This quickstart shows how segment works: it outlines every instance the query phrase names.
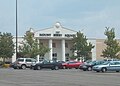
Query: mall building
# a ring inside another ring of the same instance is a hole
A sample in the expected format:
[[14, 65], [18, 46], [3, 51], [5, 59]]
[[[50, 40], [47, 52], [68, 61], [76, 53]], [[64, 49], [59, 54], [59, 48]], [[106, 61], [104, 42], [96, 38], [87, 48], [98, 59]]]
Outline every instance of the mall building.
[[[50, 48], [50, 52], [45, 54], [44, 58], [49, 59], [58, 58], [56, 59], [65, 61], [69, 58], [68, 57], [73, 55], [71, 51], [72, 43], [71, 41], [74, 35], [75, 36], [77, 32], [77, 31], [72, 30], [62, 26], [59, 22], [56, 22], [52, 27], [36, 31], [35, 31], [32, 29], [29, 30], [34, 33], [35, 38], [36, 38], [39, 40], [37, 41], [49, 47]], [[90, 42], [95, 46], [92, 50], [91, 52], [92, 52], [91, 54], [92, 60], [101, 59], [103, 59], [103, 57], [101, 57], [102, 51], [105, 47], [104, 40], [105, 39], [96, 39], [88, 38], [88, 42]], [[20, 46], [22, 41], [23, 41], [23, 38], [22, 37], [18, 37], [18, 46]], [[14, 62], [16, 60], [16, 56], [14, 55], [13, 54], [12, 62]], [[14, 42], [16, 41], [14, 38]], [[40, 58], [38, 55], [38, 59]]]

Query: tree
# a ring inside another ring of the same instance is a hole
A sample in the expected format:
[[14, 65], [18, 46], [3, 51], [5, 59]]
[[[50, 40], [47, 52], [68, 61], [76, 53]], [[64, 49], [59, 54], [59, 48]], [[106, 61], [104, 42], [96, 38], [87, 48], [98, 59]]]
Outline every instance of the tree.
[[43, 45], [42, 46], [40, 42], [39, 44], [37, 40], [34, 36], [34, 33], [29, 31], [28, 30], [24, 36], [24, 41], [23, 41], [21, 46], [19, 46], [19, 55], [23, 57], [27, 57], [34, 58], [38, 55], [43, 56], [48, 52], [49, 52], [50, 49], [47, 47]]
[[4, 34], [0, 33], [0, 57], [3, 58], [3, 63], [6, 61], [4, 60], [8, 58], [12, 58], [12, 57], [14, 53], [14, 49], [13, 36], [12, 37], [11, 33], [2, 33]]
[[102, 52], [103, 56], [102, 54], [103, 57], [112, 58], [119, 58], [120, 47], [119, 44], [115, 38], [115, 35], [114, 28], [111, 28], [111, 29], [108, 27], [107, 26], [104, 34], [108, 37], [107, 38], [104, 42], [106, 45], [107, 46], [106, 49], [105, 48]]
[[78, 59], [80, 57], [81, 57], [86, 59], [84, 60], [91, 59], [91, 56], [90, 56], [92, 48], [94, 48], [94, 46], [89, 42], [88, 44], [87, 40], [89, 40], [85, 37], [87, 36], [83, 36], [85, 35], [79, 31], [78, 33], [77, 31], [77, 35], [75, 37], [74, 36], [72, 40], [73, 42], [73, 46], [71, 50], [74, 52], [72, 53], [76, 53]]

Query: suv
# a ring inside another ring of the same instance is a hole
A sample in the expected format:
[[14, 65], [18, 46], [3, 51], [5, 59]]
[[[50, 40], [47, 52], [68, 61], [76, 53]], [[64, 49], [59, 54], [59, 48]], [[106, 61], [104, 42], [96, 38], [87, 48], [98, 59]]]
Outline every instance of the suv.
[[30, 68], [32, 64], [36, 63], [36, 60], [32, 58], [18, 58], [12, 65], [13, 68], [16, 69], [23, 69]]

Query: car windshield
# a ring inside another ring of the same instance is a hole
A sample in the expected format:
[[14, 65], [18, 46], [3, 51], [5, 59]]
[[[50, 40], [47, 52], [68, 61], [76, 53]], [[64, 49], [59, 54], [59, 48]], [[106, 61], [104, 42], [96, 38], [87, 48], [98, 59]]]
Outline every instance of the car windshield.
[[110, 63], [108, 60], [107, 62], [105, 62], [101, 65], [106, 65]]
[[85, 61], [85, 63], [89, 63], [93, 61], [90, 60], [86, 60], [88, 61]]
[[92, 62], [87, 63], [91, 65], [92, 65], [96, 63], [96, 61], [92, 61]]
[[84, 64], [88, 64], [93, 61], [90, 60], [88, 60], [83, 63]]

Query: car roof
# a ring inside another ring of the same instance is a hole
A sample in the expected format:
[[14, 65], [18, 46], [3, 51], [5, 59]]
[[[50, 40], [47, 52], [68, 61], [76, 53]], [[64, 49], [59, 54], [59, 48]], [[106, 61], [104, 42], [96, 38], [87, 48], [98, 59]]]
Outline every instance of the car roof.
[[120, 61], [108, 61], [111, 62], [120, 62]]

